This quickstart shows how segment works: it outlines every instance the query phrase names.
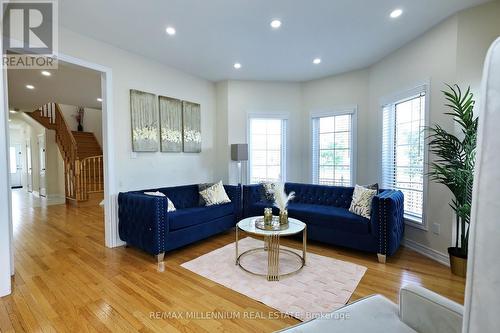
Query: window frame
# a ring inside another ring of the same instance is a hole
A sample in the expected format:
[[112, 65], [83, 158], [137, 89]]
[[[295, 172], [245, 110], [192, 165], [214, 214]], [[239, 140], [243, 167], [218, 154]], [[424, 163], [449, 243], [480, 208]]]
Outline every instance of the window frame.
[[424, 121], [423, 125], [424, 129], [424, 139], [423, 143], [424, 147], [423, 158], [423, 180], [422, 184], [423, 188], [422, 195], [423, 195], [422, 212], [422, 218], [420, 219], [409, 216], [404, 213], [404, 220], [405, 224], [428, 232], [428, 202], [429, 180], [428, 172], [429, 160], [429, 139], [428, 130], [430, 122], [430, 112], [431, 92], [430, 79], [417, 84], [412, 87], [406, 89], [385, 97], [380, 100], [380, 124], [381, 128], [380, 145], [380, 156], [380, 184], [383, 184], [383, 162], [382, 158], [383, 154], [383, 141], [382, 139], [384, 134], [383, 117], [384, 108], [390, 105], [393, 115], [395, 112], [395, 105], [410, 100], [416, 96], [423, 93], [425, 94], [425, 98]]
[[310, 176], [311, 184], [319, 184], [314, 177], [315, 160], [313, 143], [314, 145], [314, 119], [317, 118], [330, 117], [334, 116], [351, 115], [351, 148], [352, 152], [351, 161], [351, 182], [350, 186], [353, 188], [357, 181], [357, 115], [358, 105], [354, 105], [350, 106], [338, 107], [326, 110], [320, 110], [311, 112], [309, 117], [310, 123], [309, 129], [311, 153], [310, 160], [311, 165]]
[[288, 127], [289, 113], [248, 113], [247, 116], [246, 134], [248, 146], [249, 146], [248, 153], [249, 153], [246, 174], [246, 183], [251, 185], [251, 170], [252, 156], [251, 133], [251, 123], [252, 119], [263, 119], [270, 120], [268, 119], [280, 120], [282, 125], [281, 142], [281, 162], [280, 169], [282, 176], [280, 182], [285, 183], [287, 180], [287, 169], [288, 137], [289, 139]]

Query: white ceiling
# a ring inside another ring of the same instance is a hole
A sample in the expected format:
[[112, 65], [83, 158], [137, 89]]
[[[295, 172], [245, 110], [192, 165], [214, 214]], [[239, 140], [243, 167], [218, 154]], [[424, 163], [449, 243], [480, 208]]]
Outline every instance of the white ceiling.
[[[150, 0], [146, 1], [130, 0], [65, 0], [59, 2], [60, 24], [69, 29], [127, 50], [143, 55], [192, 74], [214, 81], [226, 79], [302, 81], [323, 77], [369, 66], [456, 12], [489, 1], [485, 0], [265, 0]], [[404, 13], [398, 20], [389, 19], [389, 13], [396, 8], [404, 9]], [[279, 30], [273, 31], [268, 24], [274, 18], [280, 18], [283, 23]], [[167, 25], [173, 25], [178, 33], [173, 37], [167, 36], [165, 32]], [[316, 57], [322, 57], [322, 63], [314, 67], [312, 60]], [[233, 69], [234, 62], [240, 62], [243, 67], [239, 70]]]
[[[42, 105], [51, 102], [101, 109], [101, 103], [97, 101], [97, 97], [101, 97], [101, 73], [78, 66], [59, 61], [58, 70], [50, 70], [52, 75], [48, 77], [41, 74], [41, 70], [8, 70], [8, 84], [9, 106], [11, 110], [15, 109], [26, 110], [34, 110]], [[32, 90], [25, 88], [28, 84], [32, 85], [36, 88]]]

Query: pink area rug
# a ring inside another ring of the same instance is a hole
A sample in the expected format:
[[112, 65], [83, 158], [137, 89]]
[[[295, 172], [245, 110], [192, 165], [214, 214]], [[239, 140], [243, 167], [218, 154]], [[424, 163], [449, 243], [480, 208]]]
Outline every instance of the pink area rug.
[[[267, 305], [284, 314], [292, 316], [302, 321], [311, 319], [327, 312], [333, 311], [346, 304], [366, 271], [366, 267], [328, 257], [307, 253], [306, 258], [306, 266], [296, 274], [281, 278], [280, 281], [267, 281], [266, 277], [255, 276], [244, 271], [239, 267], [235, 265], [235, 244], [232, 243], [181, 265], [182, 267]], [[265, 273], [267, 268], [267, 253], [255, 253], [242, 258], [243, 265], [253, 271]], [[297, 259], [291, 255], [282, 255], [280, 259], [280, 272], [285, 273], [292, 270], [300, 265]], [[239, 241], [239, 253], [252, 248], [263, 247], [263, 241], [247, 237]], [[290, 249], [302, 255], [301, 251]], [[282, 248], [291, 249], [283, 246]]]

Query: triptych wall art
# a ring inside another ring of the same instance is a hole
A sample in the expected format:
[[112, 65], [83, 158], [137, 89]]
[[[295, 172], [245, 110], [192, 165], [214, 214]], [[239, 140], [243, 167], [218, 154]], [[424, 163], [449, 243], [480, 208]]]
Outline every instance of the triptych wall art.
[[136, 90], [130, 90], [130, 102], [132, 126], [132, 147], [134, 152], [157, 152], [159, 147], [162, 152], [176, 152], [197, 153], [201, 152], [201, 108], [199, 104], [168, 97], [156, 95]]

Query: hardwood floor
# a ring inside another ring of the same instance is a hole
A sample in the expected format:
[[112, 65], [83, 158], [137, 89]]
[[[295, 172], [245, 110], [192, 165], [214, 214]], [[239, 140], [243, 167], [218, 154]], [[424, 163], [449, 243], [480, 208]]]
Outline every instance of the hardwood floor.
[[[215, 331], [232, 332], [271, 332], [299, 322], [292, 318], [268, 318], [268, 313], [275, 310], [182, 268], [181, 264], [234, 241], [234, 235], [231, 231], [166, 254], [166, 271], [159, 272], [154, 258], [132, 248], [109, 249], [104, 247], [103, 210], [99, 207], [84, 207], [78, 208], [62, 205], [31, 207], [22, 191], [13, 194], [14, 208], [15, 273], [12, 295], [0, 299], [0, 332], [52, 332], [211, 332]], [[380, 293], [396, 302], [400, 286], [410, 282], [420, 284], [462, 304], [464, 293], [464, 279], [452, 275], [448, 268], [405, 248], [401, 248], [395, 257], [388, 258], [387, 264], [379, 264], [374, 254], [366, 254], [311, 242], [307, 251], [363, 265], [369, 267], [350, 301], [375, 293]], [[300, 249], [300, 243], [293, 240], [283, 243]], [[204, 319], [215, 315], [224, 315], [228, 318]], [[186, 318], [197, 311], [197, 318]], [[171, 311], [170, 319], [163, 314]]]

